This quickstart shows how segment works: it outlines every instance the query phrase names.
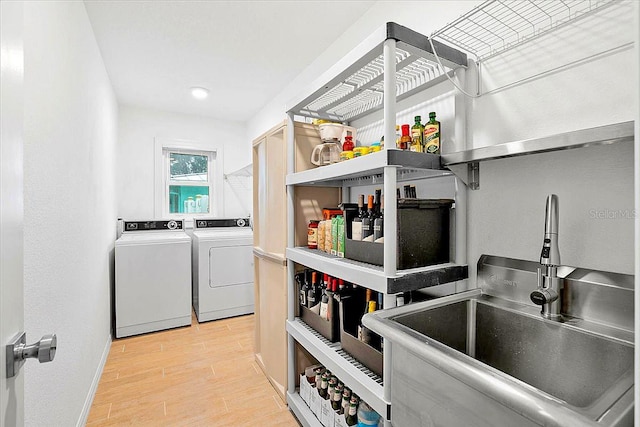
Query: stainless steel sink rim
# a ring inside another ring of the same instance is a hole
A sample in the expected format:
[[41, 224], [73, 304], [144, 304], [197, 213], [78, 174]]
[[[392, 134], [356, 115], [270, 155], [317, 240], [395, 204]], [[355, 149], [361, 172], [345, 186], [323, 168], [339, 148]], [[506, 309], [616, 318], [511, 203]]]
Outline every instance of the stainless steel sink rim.
[[[369, 314], [363, 320], [363, 324], [393, 342], [402, 345], [429, 363], [471, 387], [536, 422], [541, 422], [545, 425], [599, 425], [594, 418], [602, 414], [589, 414], [588, 409], [575, 407], [551, 395], [516, 378], [392, 320], [403, 315], [444, 306], [458, 302], [474, 300], [538, 320], [542, 322], [552, 322], [531, 311], [531, 306], [524, 310], [517, 303], [500, 301], [483, 295], [479, 288], [466, 292], [425, 302]], [[608, 329], [604, 326], [588, 324], [575, 319], [568, 319], [560, 327], [573, 329], [579, 332], [613, 340], [618, 343], [632, 347], [633, 339], [611, 338], [596, 331]], [[613, 384], [621, 397], [605, 408], [605, 412], [621, 400], [632, 398], [633, 390], [633, 374], [626, 385], [623, 380]], [[625, 336], [624, 330], [619, 336]], [[604, 399], [603, 395], [598, 400]], [[598, 401], [592, 404], [597, 405]]]

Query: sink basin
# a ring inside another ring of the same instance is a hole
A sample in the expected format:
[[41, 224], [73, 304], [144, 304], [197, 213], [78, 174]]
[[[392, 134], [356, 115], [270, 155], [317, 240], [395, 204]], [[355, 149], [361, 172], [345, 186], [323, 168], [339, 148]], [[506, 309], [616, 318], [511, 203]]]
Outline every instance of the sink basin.
[[[434, 404], [428, 415], [429, 423], [424, 417], [393, 422], [399, 425], [418, 423], [422, 425], [478, 425], [503, 425], [586, 425], [633, 425], [633, 377], [634, 359], [633, 334], [575, 319], [567, 319], [561, 322], [548, 320], [539, 315], [539, 309], [489, 296], [475, 290], [440, 299], [365, 315], [364, 324], [392, 342], [392, 400], [395, 388], [412, 389], [413, 393], [406, 393], [398, 407], [422, 393]], [[453, 403], [440, 415], [433, 413], [457, 397], [467, 396], [467, 403]], [[494, 418], [489, 412], [504, 410], [504, 418]], [[411, 383], [421, 376], [428, 389]], [[429, 407], [423, 402], [416, 401], [407, 407]], [[480, 408], [469, 408], [475, 400]]]

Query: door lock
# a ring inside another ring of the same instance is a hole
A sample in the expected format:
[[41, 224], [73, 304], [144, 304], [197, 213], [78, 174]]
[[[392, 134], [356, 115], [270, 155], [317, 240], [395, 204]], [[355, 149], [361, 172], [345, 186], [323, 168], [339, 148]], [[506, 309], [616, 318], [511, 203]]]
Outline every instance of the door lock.
[[10, 378], [16, 375], [27, 358], [36, 358], [42, 363], [51, 362], [55, 356], [57, 345], [57, 338], [55, 334], [44, 335], [37, 343], [26, 345], [26, 332], [21, 332], [13, 338], [6, 347], [6, 377]]

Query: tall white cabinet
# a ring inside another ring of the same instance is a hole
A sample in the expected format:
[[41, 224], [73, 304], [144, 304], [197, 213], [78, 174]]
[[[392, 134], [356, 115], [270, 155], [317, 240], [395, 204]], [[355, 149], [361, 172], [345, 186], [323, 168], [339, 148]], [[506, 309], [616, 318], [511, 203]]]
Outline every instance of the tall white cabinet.
[[338, 202], [338, 189], [332, 188], [310, 192], [303, 189], [297, 192], [295, 202], [300, 213], [292, 230], [287, 227], [288, 221], [283, 211], [287, 198], [285, 182], [287, 169], [286, 156], [288, 147], [294, 147], [294, 170], [305, 170], [311, 167], [310, 161], [311, 151], [320, 141], [318, 130], [310, 124], [298, 123], [289, 125], [283, 121], [257, 138], [253, 142], [253, 155], [254, 273], [255, 317], [256, 321], [254, 346], [256, 362], [284, 400], [287, 387], [287, 334], [284, 327], [287, 317], [287, 300], [291, 294], [287, 290], [287, 261], [285, 255], [288, 235], [299, 244], [306, 243], [308, 221], [319, 217], [323, 206], [336, 206]]
[[[319, 425], [317, 420], [300, 397], [295, 384], [301, 367], [296, 361], [300, 347], [325, 366], [383, 417], [388, 427], [391, 419], [390, 378], [391, 348], [384, 344], [384, 377], [381, 378], [359, 363], [342, 350], [339, 343], [330, 343], [295, 316], [297, 300], [294, 291], [295, 264], [317, 270], [384, 294], [384, 308], [394, 307], [395, 293], [464, 280], [468, 274], [466, 262], [466, 186], [456, 180], [455, 205], [453, 222], [455, 231], [449, 263], [408, 270], [398, 270], [396, 263], [397, 240], [396, 187], [402, 181], [452, 175], [442, 165], [439, 155], [407, 152], [395, 149], [396, 103], [435, 85], [448, 83], [446, 73], [463, 75], [467, 62], [466, 54], [433, 41], [439, 59], [434, 58], [431, 42], [424, 36], [394, 23], [387, 23], [364, 41], [316, 81], [308, 91], [288, 106], [289, 139], [293, 139], [292, 130], [295, 116], [329, 119], [347, 124], [382, 110], [384, 119], [383, 132], [386, 141], [385, 150], [341, 163], [300, 171], [295, 168], [295, 147], [289, 143], [287, 150], [287, 222], [288, 234], [286, 251], [288, 278], [288, 310], [286, 326], [288, 337], [288, 359], [287, 402], [303, 425]], [[367, 184], [383, 185], [385, 209], [384, 236], [384, 265], [379, 267], [339, 258], [306, 248], [294, 240], [294, 228], [301, 213], [296, 207], [296, 194], [303, 189], [338, 188], [344, 201], [350, 200], [350, 187]], [[464, 130], [464, 123], [456, 123], [456, 129]], [[438, 67], [438, 60], [445, 69]]]

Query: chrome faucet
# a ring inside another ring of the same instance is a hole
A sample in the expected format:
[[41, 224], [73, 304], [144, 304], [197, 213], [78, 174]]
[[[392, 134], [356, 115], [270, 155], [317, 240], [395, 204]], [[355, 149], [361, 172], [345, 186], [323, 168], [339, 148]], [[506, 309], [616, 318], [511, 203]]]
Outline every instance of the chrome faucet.
[[[546, 318], [557, 319], [561, 317], [561, 301], [560, 297], [562, 284], [561, 279], [557, 277], [557, 268], [560, 264], [560, 255], [558, 245], [558, 198], [554, 193], [547, 197], [546, 203], [545, 220], [545, 231], [543, 245], [540, 258], [541, 267], [537, 268], [537, 289], [530, 294], [531, 302], [542, 306], [541, 314]], [[544, 267], [544, 273], [541, 271]]]

